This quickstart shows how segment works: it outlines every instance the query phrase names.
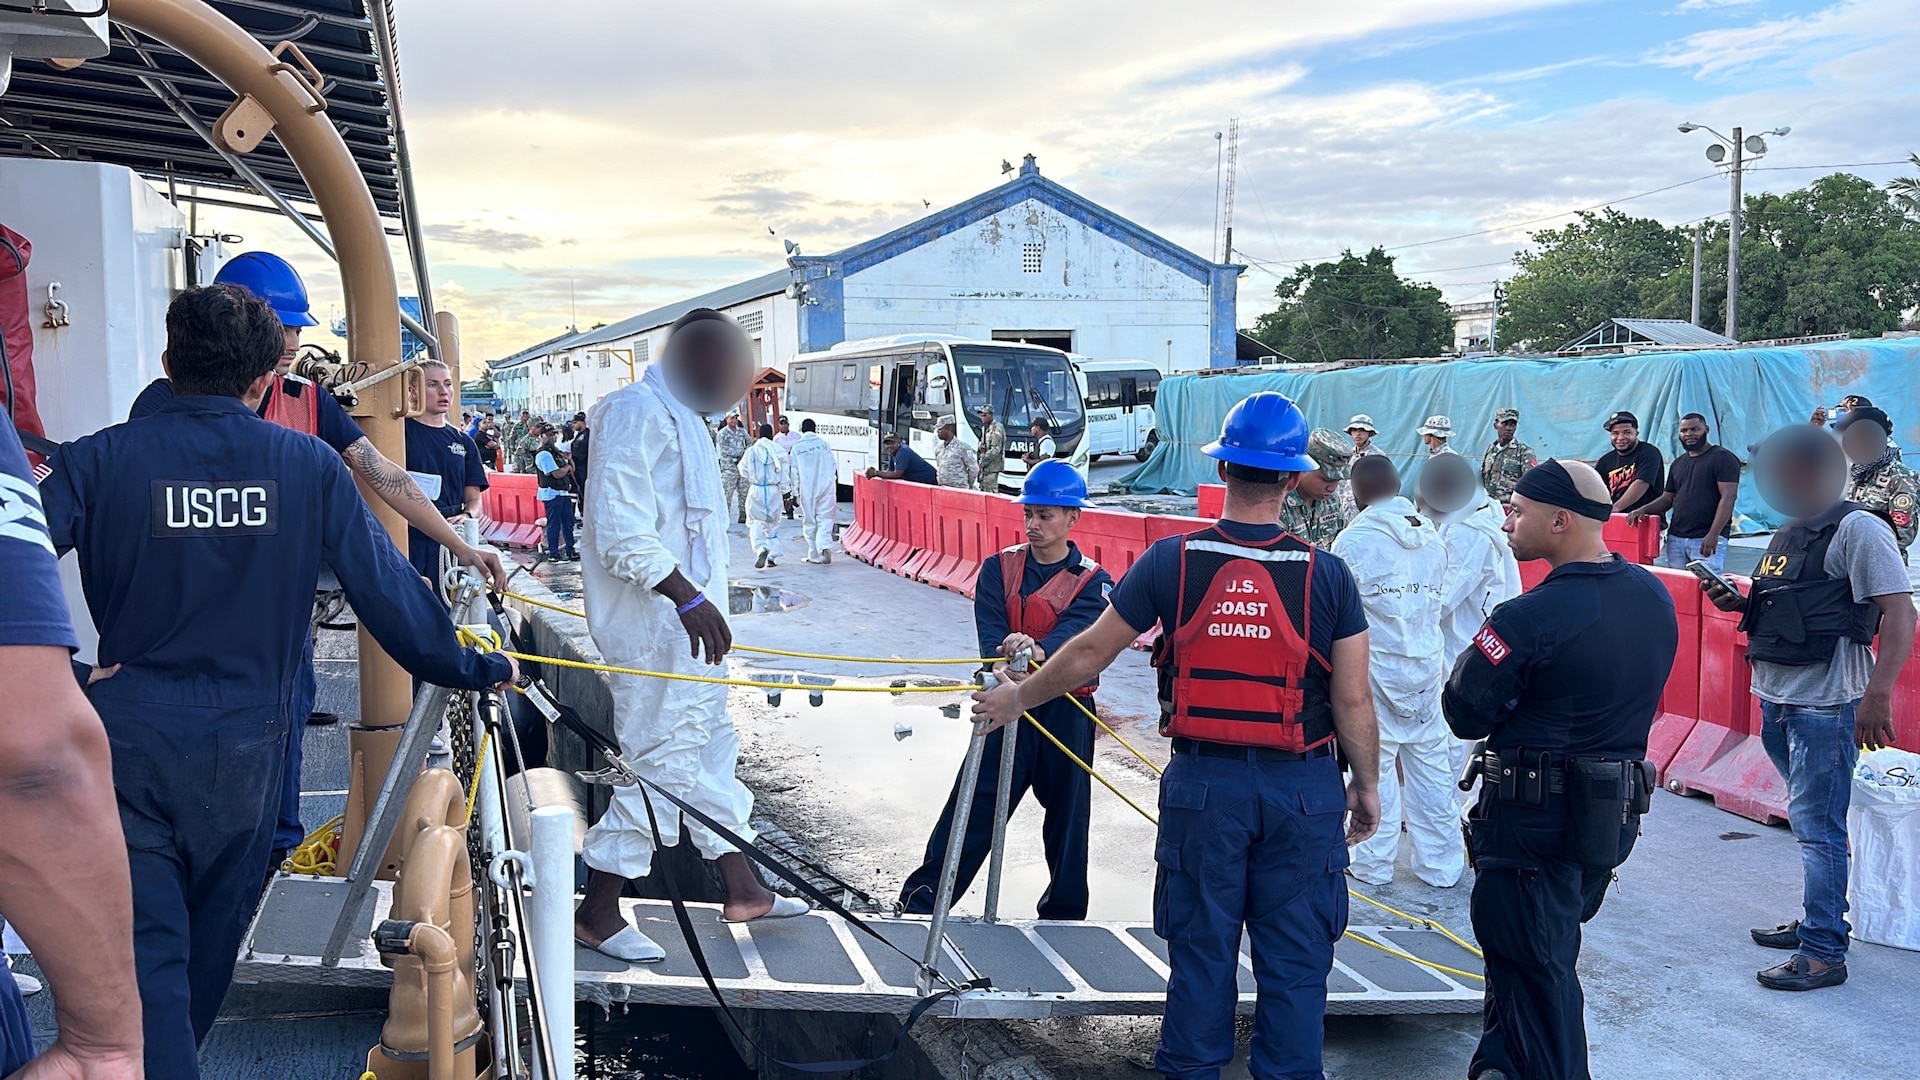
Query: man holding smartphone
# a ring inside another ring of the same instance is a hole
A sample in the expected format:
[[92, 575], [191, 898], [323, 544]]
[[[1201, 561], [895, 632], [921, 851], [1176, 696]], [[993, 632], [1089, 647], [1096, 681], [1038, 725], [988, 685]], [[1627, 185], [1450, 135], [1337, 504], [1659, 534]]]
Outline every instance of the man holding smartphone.
[[[1808, 425], [1778, 430], [1759, 445], [1754, 458], [1757, 482], [1765, 501], [1789, 518], [1759, 562], [1749, 596], [1742, 596], [1717, 580], [1703, 580], [1703, 588], [1718, 609], [1744, 612], [1740, 629], [1748, 634], [1753, 692], [1762, 700], [1762, 744], [1788, 786], [1790, 823], [1803, 855], [1803, 916], [1779, 927], [1750, 931], [1755, 944], [1795, 952], [1788, 961], [1758, 972], [1758, 980], [1768, 988], [1800, 991], [1839, 985], [1847, 980], [1848, 807], [1859, 747], [1875, 749], [1892, 743], [1891, 693], [1912, 649], [1916, 619], [1909, 578], [1885, 516], [1839, 497], [1848, 472], [1838, 443]], [[1878, 661], [1872, 647], [1877, 633], [1880, 647]]]

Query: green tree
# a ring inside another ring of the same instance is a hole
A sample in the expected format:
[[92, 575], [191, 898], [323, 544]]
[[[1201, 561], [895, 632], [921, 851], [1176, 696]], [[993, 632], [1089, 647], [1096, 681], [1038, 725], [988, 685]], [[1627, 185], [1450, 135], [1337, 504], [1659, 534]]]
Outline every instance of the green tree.
[[1668, 276], [1678, 269], [1690, 275], [1692, 233], [1649, 218], [1634, 218], [1610, 207], [1599, 214], [1584, 211], [1568, 226], [1532, 233], [1533, 248], [1516, 253], [1517, 272], [1509, 284], [1499, 323], [1500, 340], [1553, 350], [1612, 317], [1686, 318], [1691, 294], [1684, 291], [1675, 303]]
[[1405, 280], [1394, 270], [1394, 259], [1376, 246], [1362, 258], [1346, 250], [1338, 261], [1301, 265], [1275, 288], [1280, 306], [1257, 319], [1251, 335], [1280, 352], [1300, 360], [1322, 362], [1349, 359], [1384, 359], [1440, 355], [1452, 346], [1454, 320], [1437, 287]]
[[[1747, 340], [1833, 334], [1868, 336], [1898, 328], [1902, 313], [1920, 304], [1920, 222], [1908, 217], [1897, 196], [1856, 175], [1834, 172], [1815, 181], [1806, 188], [1779, 195], [1761, 194], [1745, 199], [1741, 256], [1741, 337]], [[1726, 250], [1723, 238], [1718, 245], [1718, 261], [1724, 266]]]
[[[1906, 215], [1920, 220], [1920, 176], [1900, 177], [1888, 182], [1885, 188]], [[1910, 163], [1920, 168], [1920, 152], [1909, 156]]]

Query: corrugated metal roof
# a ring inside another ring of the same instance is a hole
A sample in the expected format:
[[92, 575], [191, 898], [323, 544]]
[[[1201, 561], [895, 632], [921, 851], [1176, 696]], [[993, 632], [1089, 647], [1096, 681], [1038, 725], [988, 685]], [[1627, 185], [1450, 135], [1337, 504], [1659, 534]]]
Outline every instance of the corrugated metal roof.
[[1680, 319], [1641, 319], [1619, 318], [1612, 321], [1636, 334], [1649, 338], [1653, 343], [1665, 345], [1717, 345], [1734, 344], [1733, 339]]
[[569, 348], [594, 345], [612, 341], [673, 323], [688, 312], [698, 308], [721, 309], [765, 296], [784, 292], [791, 280], [791, 271], [784, 268], [764, 275], [668, 305], [663, 306], [582, 334], [576, 339], [568, 341], [563, 347]]
[[1732, 345], [1736, 343], [1730, 338], [1679, 319], [1612, 318], [1563, 346], [1563, 351], [1595, 347], [1616, 347], [1629, 344], [1638, 345], [1701, 347]]
[[501, 370], [523, 365], [538, 357], [553, 351], [572, 339], [583, 335], [578, 331], [570, 329], [563, 333], [533, 346], [528, 347], [497, 361], [491, 361], [488, 365], [491, 370]]

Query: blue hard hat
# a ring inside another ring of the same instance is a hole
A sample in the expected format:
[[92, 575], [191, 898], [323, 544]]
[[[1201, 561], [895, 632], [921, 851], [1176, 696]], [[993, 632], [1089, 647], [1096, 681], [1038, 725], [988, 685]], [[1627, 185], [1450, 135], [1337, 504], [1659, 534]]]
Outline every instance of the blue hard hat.
[[1085, 508], [1094, 506], [1087, 500], [1087, 487], [1085, 481], [1073, 466], [1062, 460], [1049, 460], [1038, 463], [1030, 470], [1022, 485], [1022, 494], [1013, 502], [1025, 505]]
[[305, 327], [318, 325], [318, 321], [311, 315], [307, 291], [301, 278], [291, 265], [279, 256], [264, 252], [247, 252], [235, 257], [223, 265], [214, 279], [214, 284], [238, 286], [267, 302], [285, 327]]
[[1278, 392], [1264, 391], [1254, 394], [1234, 405], [1225, 418], [1220, 438], [1206, 445], [1202, 452], [1212, 458], [1244, 466], [1283, 472], [1307, 472], [1320, 467], [1307, 453], [1310, 430], [1306, 418], [1292, 400]]

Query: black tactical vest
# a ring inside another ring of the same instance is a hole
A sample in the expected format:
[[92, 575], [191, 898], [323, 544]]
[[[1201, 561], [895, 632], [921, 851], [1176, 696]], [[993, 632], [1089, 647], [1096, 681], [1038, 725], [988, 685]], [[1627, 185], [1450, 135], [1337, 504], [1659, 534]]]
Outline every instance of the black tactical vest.
[[1747, 609], [1738, 627], [1749, 636], [1747, 659], [1797, 667], [1830, 662], [1841, 638], [1869, 645], [1877, 633], [1882, 612], [1873, 601], [1855, 602], [1848, 578], [1830, 576], [1825, 569], [1826, 555], [1841, 522], [1853, 511], [1867, 509], [1855, 503], [1841, 502], [1826, 512], [1776, 532], [1755, 571]]

